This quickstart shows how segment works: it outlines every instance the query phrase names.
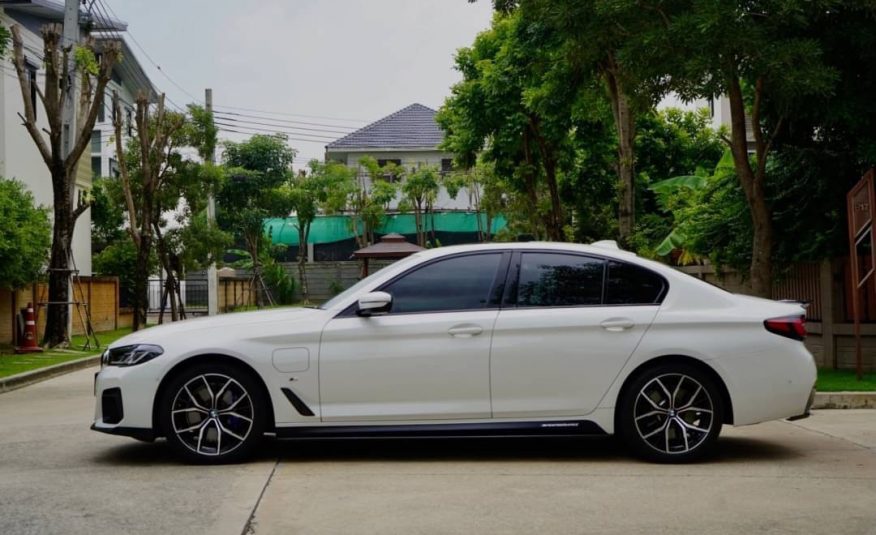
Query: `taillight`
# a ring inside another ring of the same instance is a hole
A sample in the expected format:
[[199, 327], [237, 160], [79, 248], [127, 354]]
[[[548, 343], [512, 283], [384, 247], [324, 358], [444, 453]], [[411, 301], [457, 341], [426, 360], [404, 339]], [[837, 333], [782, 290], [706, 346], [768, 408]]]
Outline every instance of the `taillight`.
[[797, 315], [768, 319], [764, 321], [764, 325], [767, 330], [773, 333], [793, 339], [802, 341], [806, 338], [805, 319], [803, 315], [795, 316]]

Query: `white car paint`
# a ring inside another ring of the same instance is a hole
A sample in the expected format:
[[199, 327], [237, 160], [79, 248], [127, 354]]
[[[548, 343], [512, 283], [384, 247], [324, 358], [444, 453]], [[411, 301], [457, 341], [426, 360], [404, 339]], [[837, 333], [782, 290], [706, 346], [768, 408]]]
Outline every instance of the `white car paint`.
[[[623, 383], [640, 366], [666, 355], [682, 355], [705, 363], [719, 376], [729, 394], [735, 426], [804, 414], [815, 379], [814, 360], [801, 342], [768, 332], [762, 323], [768, 318], [804, 314], [800, 305], [733, 295], [673, 269], [603, 244], [520, 243], [446, 247], [424, 251], [384, 268], [331, 301], [326, 309], [292, 308], [224, 315], [149, 328], [115, 341], [113, 348], [139, 343], [159, 344], [165, 353], [149, 362], [128, 367], [107, 366], [96, 376], [94, 429], [111, 431], [115, 428], [153, 429], [153, 406], [160, 383], [182, 362], [201, 355], [225, 355], [249, 365], [265, 383], [278, 429], [343, 425], [381, 425], [515, 421], [565, 422], [573, 418], [591, 421], [608, 433], [615, 432], [615, 410]], [[419, 264], [450, 254], [489, 251], [546, 250], [585, 254], [640, 265], [662, 276], [668, 283], [668, 292], [660, 305], [500, 309], [364, 317], [338, 316], [361, 297]], [[121, 387], [125, 418], [114, 424], [104, 423], [100, 401], [103, 390]], [[280, 391], [289, 385], [315, 415], [306, 417], [293, 407]]]

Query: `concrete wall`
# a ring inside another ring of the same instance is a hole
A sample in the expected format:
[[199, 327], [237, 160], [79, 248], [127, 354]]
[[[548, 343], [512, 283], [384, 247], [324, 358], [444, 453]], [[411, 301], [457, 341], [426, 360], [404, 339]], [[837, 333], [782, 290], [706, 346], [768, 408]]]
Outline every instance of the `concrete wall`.
[[[327, 159], [341, 161], [350, 167], [358, 170], [360, 179], [366, 187], [370, 187], [371, 181], [364, 169], [358, 164], [359, 159], [365, 156], [371, 156], [376, 159], [401, 160], [401, 165], [408, 173], [413, 169], [422, 166], [432, 166], [441, 169], [441, 159], [453, 159], [452, 154], [436, 150], [414, 150], [410, 151], [361, 151], [327, 152]], [[435, 210], [469, 210], [474, 209], [468, 192], [464, 190], [459, 192], [456, 198], [452, 199], [442, 186], [434, 206]], [[390, 204], [390, 209], [395, 209], [403, 195], [399, 194], [394, 202]]]

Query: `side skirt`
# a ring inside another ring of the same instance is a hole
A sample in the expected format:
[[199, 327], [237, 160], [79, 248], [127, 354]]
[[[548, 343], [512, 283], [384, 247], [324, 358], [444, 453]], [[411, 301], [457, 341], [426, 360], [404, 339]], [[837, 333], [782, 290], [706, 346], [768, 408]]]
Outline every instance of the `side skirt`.
[[526, 422], [456, 423], [450, 424], [349, 425], [339, 426], [334, 425], [282, 427], [275, 428], [277, 438], [298, 439], [345, 438], [427, 438], [450, 437], [506, 437], [515, 436], [519, 437], [538, 436], [603, 436], [607, 434], [599, 425], [590, 421], [574, 421]]

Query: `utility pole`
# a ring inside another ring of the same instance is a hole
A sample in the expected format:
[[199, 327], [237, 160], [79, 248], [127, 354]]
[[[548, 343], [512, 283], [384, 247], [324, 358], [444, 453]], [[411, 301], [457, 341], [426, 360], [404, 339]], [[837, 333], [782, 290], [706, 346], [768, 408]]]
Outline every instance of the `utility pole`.
[[[209, 265], [207, 270], [208, 288], [208, 315], [211, 316], [218, 314], [218, 282], [216, 264], [214, 262]], [[207, 213], [208, 223], [211, 227], [215, 225], [215, 200], [213, 192], [211, 191], [208, 198]], [[212, 89], [208, 87], [205, 91], [205, 110], [212, 116], [213, 109], [212, 96]], [[215, 163], [215, 148], [208, 156], [208, 159], [212, 165]]]
[[[71, 153], [76, 133], [76, 96], [78, 88], [78, 77], [75, 62], [75, 46], [80, 42], [80, 15], [79, 8], [80, 0], [65, 0], [64, 18], [61, 49], [70, 48], [68, 56], [67, 65], [69, 76], [68, 86], [64, 97], [62, 119], [62, 136], [61, 145], [64, 159]], [[67, 332], [69, 336], [72, 332], [72, 301], [75, 301], [75, 290], [72, 286], [72, 279], [70, 271], [65, 274], [67, 278], [68, 292]], [[71, 195], [75, 200], [75, 178], [70, 182], [72, 190]], [[73, 256], [72, 247], [69, 255]]]

